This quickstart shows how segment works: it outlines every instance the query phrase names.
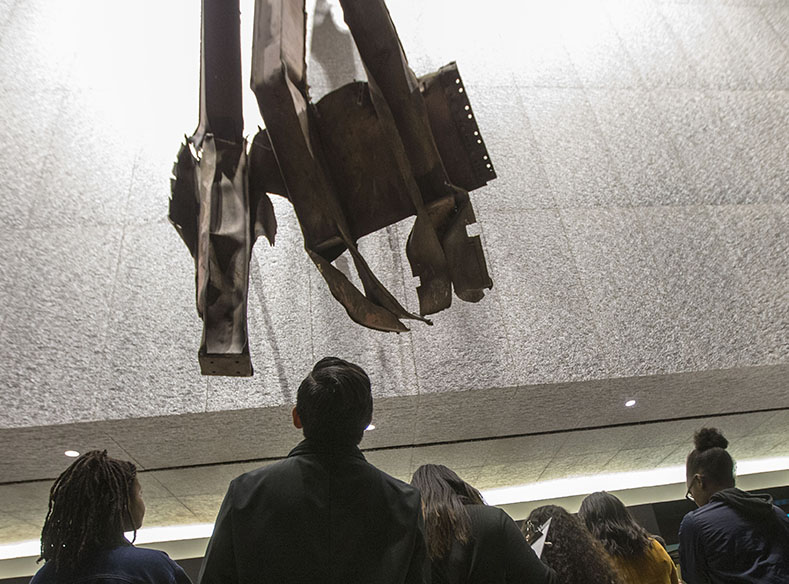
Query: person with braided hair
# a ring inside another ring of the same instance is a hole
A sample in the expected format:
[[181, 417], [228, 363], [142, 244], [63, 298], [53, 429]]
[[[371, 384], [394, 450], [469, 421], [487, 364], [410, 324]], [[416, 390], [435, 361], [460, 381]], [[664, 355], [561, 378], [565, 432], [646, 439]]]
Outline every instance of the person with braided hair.
[[689, 453], [686, 463], [687, 497], [700, 507], [684, 516], [679, 529], [680, 567], [683, 580], [688, 584], [735, 584], [739, 583], [786, 584], [789, 580], [789, 519], [781, 509], [773, 505], [770, 495], [752, 495], [735, 487], [734, 462], [727, 450], [728, 441], [716, 428], [703, 428], [694, 434], [695, 448]]
[[74, 582], [144, 584], [192, 584], [185, 572], [163, 552], [135, 547], [124, 537], [124, 532], [133, 531], [135, 540], [137, 530], [141, 527], [145, 511], [135, 465], [131, 462], [110, 458], [105, 451], [94, 450], [79, 456], [55, 481], [50, 491], [49, 506], [42, 532], [40, 561], [46, 562], [31, 580], [31, 584], [65, 584]]

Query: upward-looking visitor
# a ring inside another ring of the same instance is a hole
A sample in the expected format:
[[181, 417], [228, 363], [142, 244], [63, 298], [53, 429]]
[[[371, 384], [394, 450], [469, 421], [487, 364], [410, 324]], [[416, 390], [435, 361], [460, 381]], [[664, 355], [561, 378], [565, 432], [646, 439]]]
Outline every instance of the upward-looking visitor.
[[615, 496], [606, 492], [597, 492], [589, 495], [582, 501], [578, 514], [579, 519], [584, 523], [592, 535], [602, 543], [620, 574], [627, 584], [678, 584], [678, 575], [673, 561], [660, 543], [637, 524], [623, 503]]
[[687, 497], [695, 502], [699, 508], [687, 514], [681, 522], [679, 533], [681, 575], [686, 584], [735, 584], [739, 583], [786, 584], [789, 580], [789, 519], [781, 509], [773, 505], [770, 495], [752, 495], [735, 487], [734, 462], [727, 450], [728, 442], [716, 428], [703, 428], [694, 435], [695, 448], [687, 457], [686, 465]]
[[485, 505], [479, 491], [464, 481], [450, 469], [442, 465], [427, 464], [419, 467], [414, 473], [411, 484], [419, 488], [422, 496], [429, 554], [432, 561], [432, 584], [505, 584], [514, 583], [537, 584], [555, 584], [556, 574], [539, 560], [521, 534], [516, 524], [503, 510]]
[[107, 582], [126, 582], [140, 584], [190, 584], [190, 580], [183, 570], [163, 552], [135, 547], [125, 538], [124, 531], [137, 531], [141, 526], [145, 511], [135, 465], [131, 462], [110, 458], [105, 451], [89, 451], [80, 456], [57, 478], [50, 491], [49, 508], [41, 536], [41, 556], [46, 562], [33, 578], [30, 584], [53, 584]]
[[416, 489], [384, 473], [367, 462], [358, 447], [365, 429], [371, 422], [373, 405], [369, 378], [360, 367], [337, 358], [325, 358], [317, 363], [298, 389], [297, 404], [292, 413], [294, 426], [303, 429], [305, 439], [293, 449], [285, 460], [240, 476], [232, 481], [219, 511], [213, 535], [208, 545], [200, 576], [200, 584], [224, 584], [270, 582], [280, 584], [294, 583], [379, 584], [421, 583], [429, 580], [429, 570], [424, 539], [420, 495]]

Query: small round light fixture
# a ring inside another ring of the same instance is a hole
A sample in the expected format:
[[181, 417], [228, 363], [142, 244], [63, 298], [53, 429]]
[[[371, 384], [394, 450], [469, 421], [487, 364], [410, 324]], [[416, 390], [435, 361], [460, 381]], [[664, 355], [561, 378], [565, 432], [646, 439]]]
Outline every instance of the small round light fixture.
[[625, 402], [625, 404], [626, 407], [632, 407], [636, 405], [636, 400], [632, 399], [629, 400]]
[[370, 424], [366, 429], [365, 427], [365, 431], [370, 431], [376, 429], [376, 426], [374, 424]]
[[67, 450], [63, 453], [68, 457], [73, 458], [79, 457], [80, 453], [74, 450]]

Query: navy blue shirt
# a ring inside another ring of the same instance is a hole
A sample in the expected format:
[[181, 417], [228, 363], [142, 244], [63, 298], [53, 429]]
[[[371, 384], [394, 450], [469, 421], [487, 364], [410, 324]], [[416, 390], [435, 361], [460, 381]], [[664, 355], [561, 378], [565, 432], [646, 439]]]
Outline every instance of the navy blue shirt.
[[772, 504], [769, 496], [752, 495], [735, 488], [729, 488], [714, 494], [709, 503], [687, 514], [683, 519], [679, 530], [681, 578], [688, 584], [789, 584], [789, 519], [783, 511]]
[[189, 577], [165, 552], [135, 547], [131, 545], [122, 545], [117, 547], [101, 550], [95, 554], [72, 574], [66, 577], [56, 575], [53, 562], [47, 562], [33, 577], [31, 584], [141, 584], [191, 584]]

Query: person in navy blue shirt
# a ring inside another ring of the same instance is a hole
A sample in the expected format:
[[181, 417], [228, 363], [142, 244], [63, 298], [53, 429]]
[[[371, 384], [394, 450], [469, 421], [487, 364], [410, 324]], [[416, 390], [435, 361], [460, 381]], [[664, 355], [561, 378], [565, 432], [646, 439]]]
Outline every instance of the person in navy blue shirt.
[[740, 583], [785, 584], [789, 581], [789, 519], [784, 511], [773, 505], [770, 495], [754, 495], [735, 488], [734, 461], [726, 449], [728, 442], [720, 432], [713, 428], [703, 428], [694, 435], [695, 449], [688, 455], [686, 465], [687, 497], [695, 502], [699, 508], [687, 514], [681, 522], [679, 533], [681, 575], [686, 584], [736, 584]]
[[185, 572], [163, 552], [135, 547], [125, 538], [124, 531], [137, 531], [141, 526], [145, 511], [135, 465], [131, 462], [113, 459], [104, 451], [95, 450], [83, 454], [58, 477], [51, 490], [48, 511], [42, 532], [40, 560], [47, 561], [33, 578], [30, 584], [68, 584], [76, 582], [102, 584], [192, 584]]

